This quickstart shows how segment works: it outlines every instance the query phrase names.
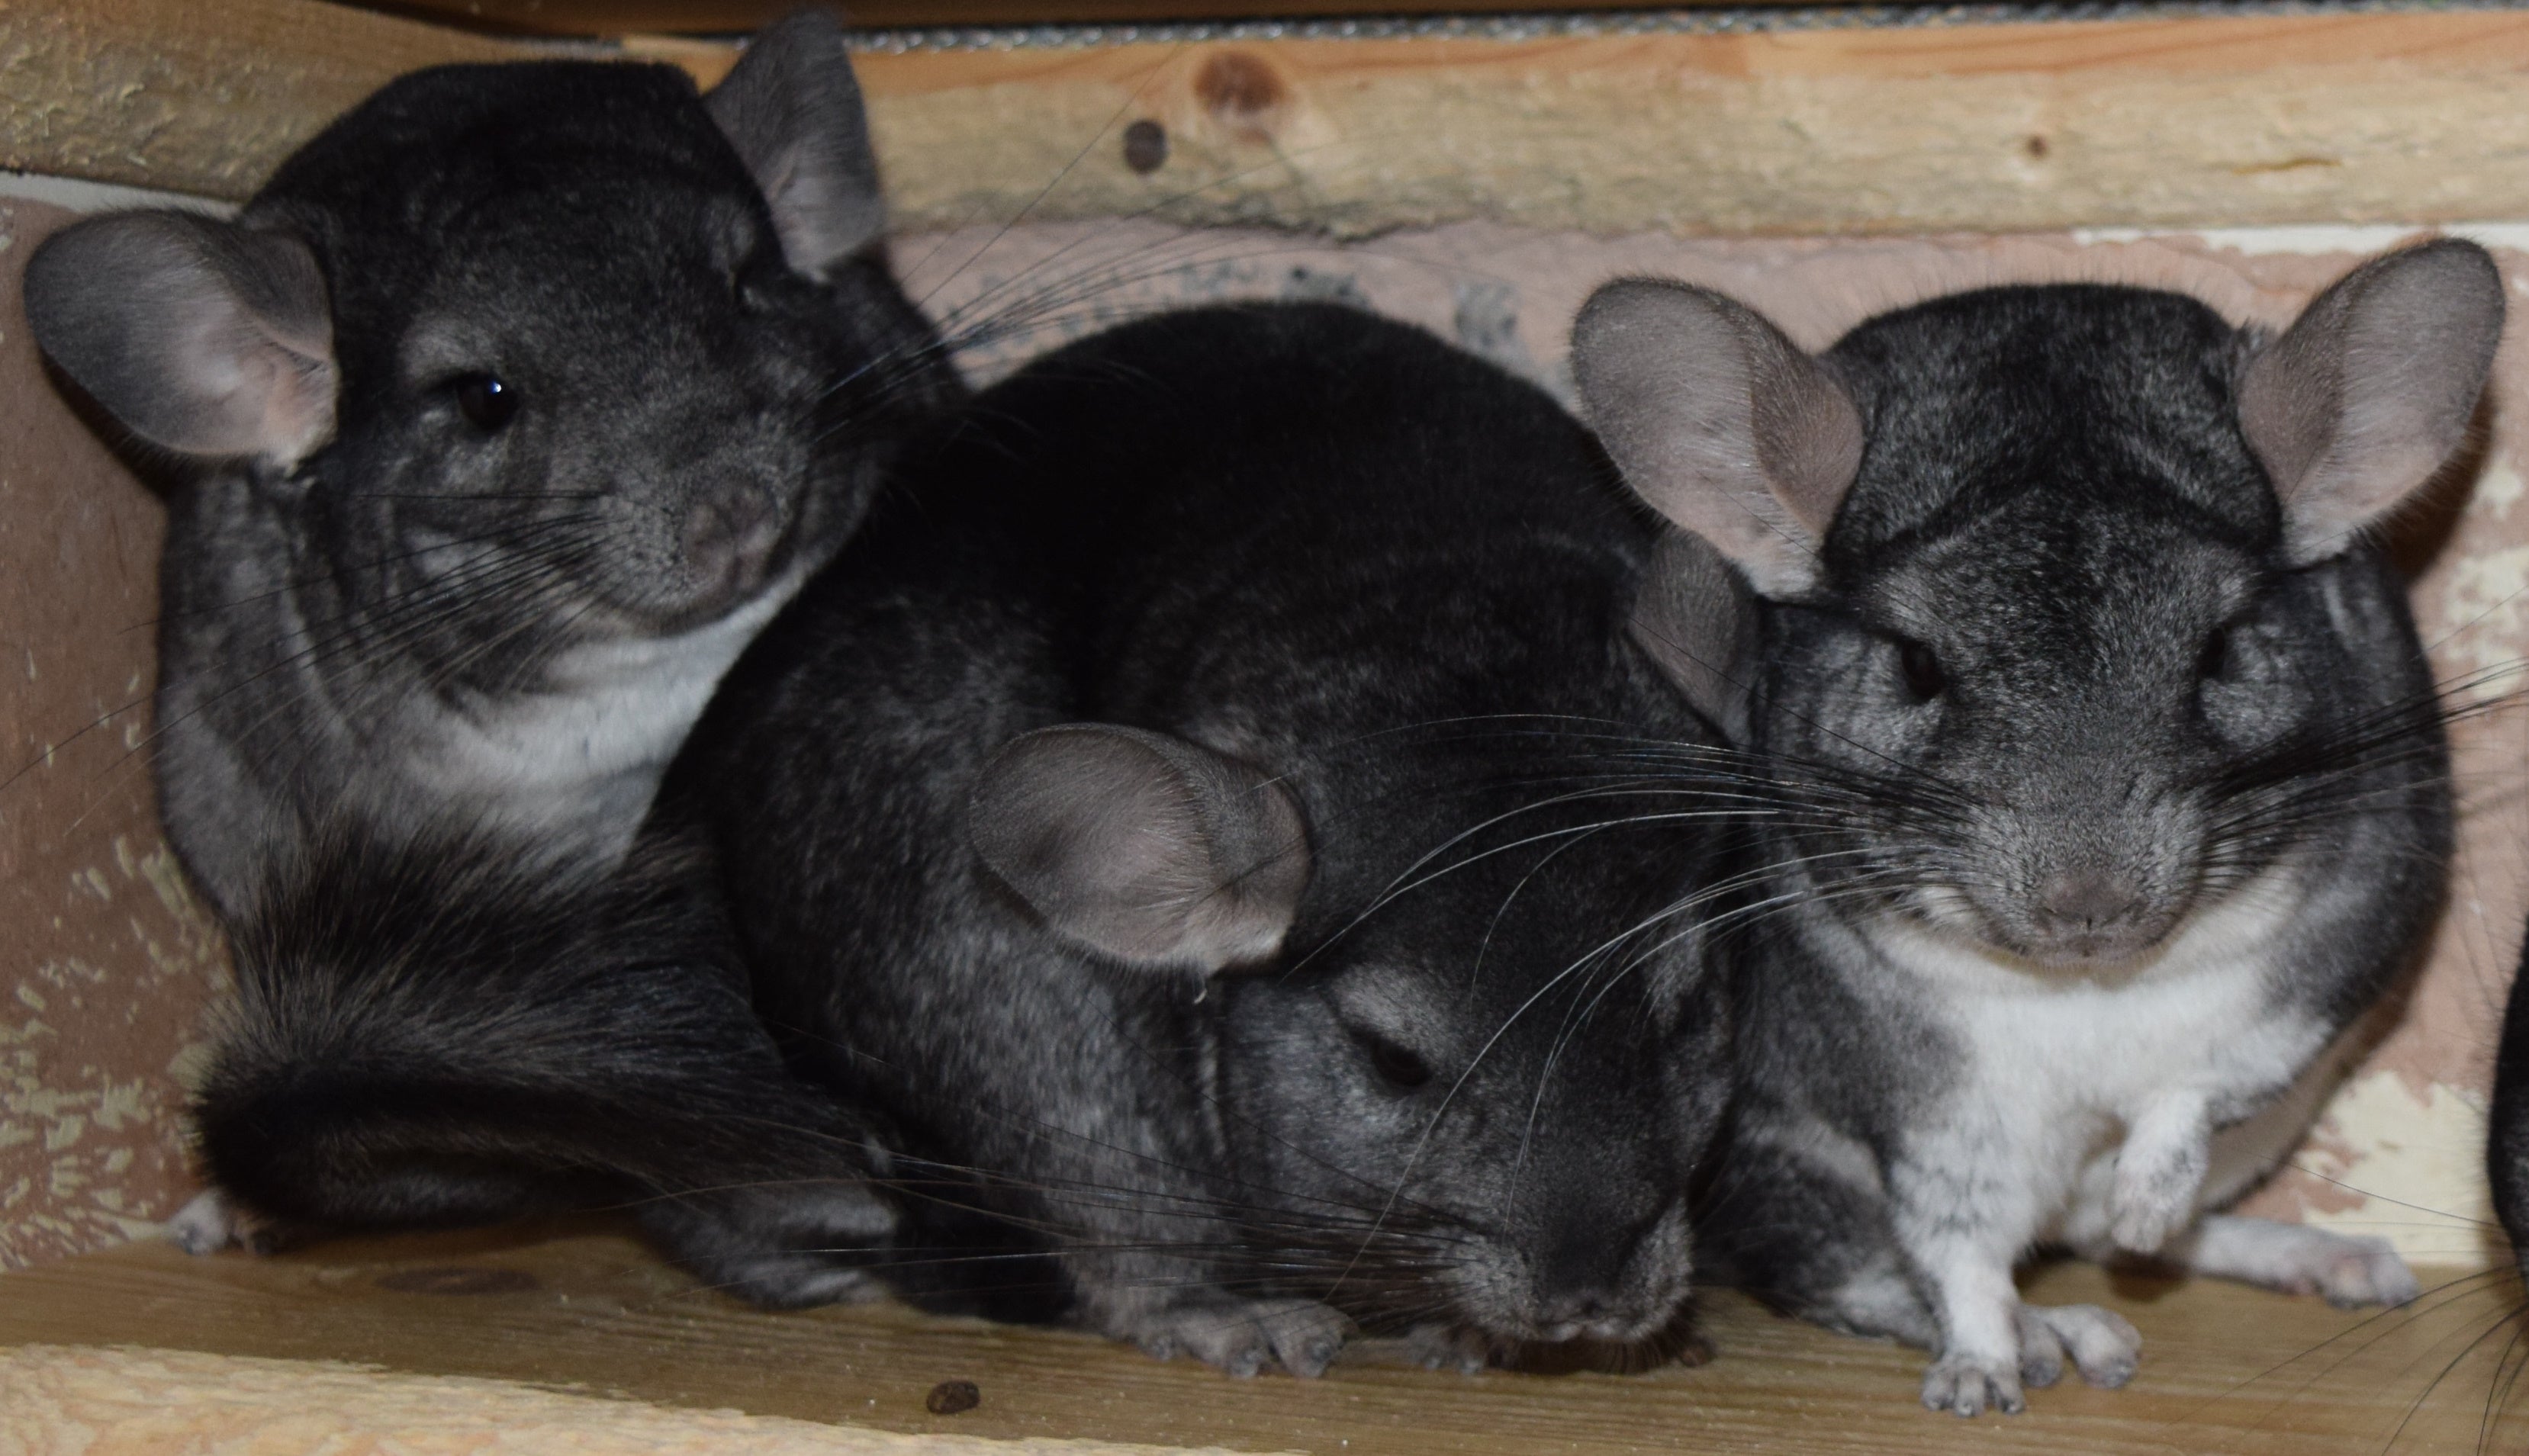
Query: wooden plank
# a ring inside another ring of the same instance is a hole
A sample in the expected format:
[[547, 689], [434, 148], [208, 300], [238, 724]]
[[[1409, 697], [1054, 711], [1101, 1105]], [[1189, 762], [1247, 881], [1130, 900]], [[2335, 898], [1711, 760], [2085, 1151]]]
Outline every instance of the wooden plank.
[[[692, 1284], [616, 1233], [583, 1227], [332, 1244], [278, 1259], [192, 1259], [153, 1243], [0, 1277], [0, 1343], [138, 1344], [226, 1354], [365, 1362], [411, 1373], [509, 1378], [690, 1408], [718, 1408], [899, 1430], [1012, 1437], [1064, 1436], [1347, 1456], [1690, 1450], [1702, 1456], [1992, 1452], [2076, 1456], [2467, 1452], [2522, 1449], [2524, 1411], [2485, 1428], [2486, 1397], [2520, 1290], [2507, 1274], [2437, 1292], [2416, 1311], [2377, 1319], [2212, 1282], [2173, 1285], [2064, 1266], [2037, 1276], [2037, 1298], [2110, 1302], [2145, 1332], [2143, 1372], [2121, 1392], [2063, 1386], [2034, 1395], [2027, 1415], [1961, 1423], [1915, 1405], [1919, 1354], [1781, 1320], [1727, 1292], [1707, 1295], [1703, 1325], [1720, 1354], [1709, 1365], [1631, 1375], [1433, 1374], [1383, 1359], [1348, 1360], [1322, 1381], [1237, 1380], [1079, 1335], [925, 1318], [889, 1305], [776, 1316], [748, 1310]], [[975, 1381], [983, 1403], [959, 1415], [929, 1413], [927, 1392], [949, 1378]]]
[[[1528, 13], [1604, 9], [1600, 0], [1381, 0], [1373, 7], [1357, 0], [851, 0], [842, 8], [854, 26], [865, 27], [1004, 27], [1106, 22], [1152, 23], [1337, 16], [1374, 9], [1379, 15]], [[636, 32], [728, 34], [750, 30], [796, 8], [794, 0], [408, 0], [404, 11], [441, 16], [451, 24], [562, 35], [600, 36]], [[1679, 8], [1803, 7], [1833, 0], [1673, 0]]]
[[[2422, 222], [2529, 215], [2529, 17], [2516, 13], [2296, 16], [1623, 36], [1132, 45], [1091, 50], [951, 51], [870, 57], [865, 69], [897, 212], [915, 225], [1005, 216], [1080, 217], [1154, 209], [1181, 221], [1259, 221], [1354, 235], [1478, 216], [1539, 227], [1706, 235], [1927, 232], [2385, 220]], [[1164, 127], [1172, 147], [1165, 167], [1138, 176], [1122, 158], [1121, 129], [1143, 119]]]
[[0, 0], [0, 167], [229, 198], [243, 197], [283, 158], [333, 117], [398, 74], [440, 62], [511, 59], [533, 53], [519, 43], [301, 0], [250, 0], [213, 5], [193, 0]]
[[[1352, 235], [1479, 216], [1550, 229], [1778, 235], [2392, 221], [2423, 223], [2529, 215], [2529, 14], [2494, 12], [2299, 15], [1689, 34], [1171, 43], [865, 54], [860, 62], [895, 213], [905, 227], [1152, 212], [1186, 222], [1257, 222]], [[236, 0], [209, 12], [186, 0], [0, 0], [0, 160], [14, 167], [237, 197], [324, 120], [389, 75], [433, 60], [536, 55], [537, 47], [298, 0]], [[725, 46], [633, 37], [627, 51], [678, 61], [707, 81], [726, 68]], [[1167, 159], [1147, 174], [1127, 164], [1120, 134], [1137, 121], [1164, 129]]]

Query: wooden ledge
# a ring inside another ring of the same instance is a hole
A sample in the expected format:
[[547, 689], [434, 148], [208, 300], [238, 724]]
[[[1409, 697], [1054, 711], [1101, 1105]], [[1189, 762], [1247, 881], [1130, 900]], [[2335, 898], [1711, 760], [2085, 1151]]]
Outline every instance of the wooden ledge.
[[[2521, 1291], [2509, 1275], [2476, 1277], [2439, 1289], [2410, 1311], [2376, 1317], [2221, 1284], [2116, 1280], [2082, 1266], [2043, 1269], [2030, 1286], [2040, 1302], [2104, 1301], [2130, 1317], [2146, 1336], [2142, 1372], [2119, 1392], [2069, 1385], [2033, 1394], [2026, 1415], [1964, 1423], [1915, 1404], [1920, 1355], [1781, 1320], [1727, 1292], [1705, 1297], [1704, 1326], [1719, 1354], [1710, 1364], [1632, 1375], [1455, 1375], [1351, 1356], [1323, 1380], [1237, 1379], [1079, 1335], [925, 1318], [892, 1306], [765, 1315], [699, 1288], [619, 1234], [581, 1226], [331, 1244], [276, 1259], [189, 1258], [165, 1245], [142, 1244], [0, 1276], [0, 1345], [139, 1346], [269, 1359], [350, 1362], [420, 1375], [499, 1378], [692, 1410], [725, 1410], [891, 1431], [1377, 1456], [1690, 1451], [1708, 1456], [1765, 1453], [2042, 1453], [2046, 1456], [2333, 1456], [2522, 1450], [2529, 1404], [2482, 1424]], [[980, 1403], [952, 1415], [927, 1409], [933, 1390], [953, 1379], [973, 1382]]]
[[[1176, 221], [1262, 223], [1354, 235], [1478, 216], [1537, 227], [1777, 235], [2386, 221], [2427, 223], [2529, 216], [2529, 13], [2458, 12], [2262, 16], [1555, 38], [1299, 40], [866, 54], [860, 61], [894, 211], [906, 228], [1155, 212]], [[552, 49], [301, 0], [0, 0], [0, 162], [15, 168], [236, 198], [320, 125], [390, 76], [433, 61], [551, 55]], [[674, 59], [708, 81], [726, 67], [726, 46], [634, 38], [619, 52]], [[1159, 127], [1165, 148], [1143, 141], [1129, 163], [1121, 136], [1136, 122]]]

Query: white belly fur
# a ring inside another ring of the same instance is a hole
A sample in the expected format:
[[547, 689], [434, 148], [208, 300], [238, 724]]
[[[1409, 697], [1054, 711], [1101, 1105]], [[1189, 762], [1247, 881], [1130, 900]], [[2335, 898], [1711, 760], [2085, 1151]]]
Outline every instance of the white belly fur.
[[[2109, 1176], [2127, 1129], [2157, 1101], [2191, 1094], [2232, 1114], [2275, 1096], [2294, 1080], [2326, 1045], [2327, 1029], [2313, 1018], [2272, 1004], [2272, 958], [2291, 942], [2287, 932], [2302, 901], [2289, 874], [2278, 870], [2196, 916], [2145, 962], [2117, 968], [2112, 979], [2045, 975], [1966, 943], [1898, 922], [1874, 928], [1873, 947], [1931, 994], [1935, 1018], [1957, 1038], [1963, 1053], [1960, 1084], [1911, 1148], [1930, 1159], [1974, 1159], [1996, 1174], [2025, 1178], [2018, 1186], [2034, 1198], [2032, 1238], [2089, 1242], [2104, 1225]], [[2216, 1177], [2207, 1186], [2236, 1188], [2239, 1179]]]
[[669, 637], [629, 637], [588, 644], [562, 653], [548, 671], [543, 690], [484, 704], [471, 716], [451, 715], [415, 770], [430, 791], [463, 802], [492, 824], [574, 840], [611, 857], [628, 843], [662, 775], [733, 661], [804, 582], [805, 568], [792, 571], [740, 609], [693, 630]]

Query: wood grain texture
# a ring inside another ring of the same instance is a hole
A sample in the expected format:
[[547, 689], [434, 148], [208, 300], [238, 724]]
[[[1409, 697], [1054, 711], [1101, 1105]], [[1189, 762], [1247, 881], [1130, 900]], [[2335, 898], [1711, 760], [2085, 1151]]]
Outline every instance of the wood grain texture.
[[511, 59], [530, 53], [515, 43], [303, 0], [248, 0], [211, 5], [193, 0], [0, 0], [0, 167], [220, 197], [242, 198], [285, 156], [329, 120], [397, 74], [445, 61]]
[[[2297, 15], [1536, 39], [1302, 40], [866, 54], [860, 61], [893, 206], [908, 226], [1156, 212], [1183, 222], [1243, 221], [1356, 235], [1470, 217], [1606, 232], [1659, 229], [1689, 235], [1858, 233], [2382, 220], [2424, 222], [2529, 215], [2529, 14], [2455, 13]], [[72, 0], [51, 6], [0, 0], [0, 162], [19, 168], [240, 197], [314, 129], [387, 77], [428, 62], [549, 54], [549, 48], [298, 0]], [[726, 67], [725, 46], [634, 38], [628, 52], [676, 60], [708, 81]], [[1119, 134], [1136, 120], [1166, 128], [1168, 160], [1146, 174], [1124, 163]]]
[[[585, 1227], [327, 1245], [277, 1259], [193, 1259], [152, 1243], [0, 1277], [0, 1344], [146, 1345], [271, 1358], [345, 1360], [425, 1375], [501, 1377], [682, 1407], [989, 1437], [1070, 1437], [1344, 1456], [1694, 1450], [1702, 1456], [1992, 1452], [2065, 1456], [2476, 1451], [2504, 1313], [2521, 1303], [2509, 1275], [2437, 1289], [2415, 1311], [2376, 1318], [2228, 1285], [2117, 1279], [2075, 1267], [2042, 1270], [2031, 1289], [2046, 1301], [2107, 1300], [2144, 1330], [2144, 1370], [2124, 1391], [2062, 1387], [2036, 1394], [2026, 1416], [1963, 1423], [1916, 1406], [1917, 1354], [1784, 1321], [1727, 1292], [1706, 1296], [1704, 1324], [1720, 1355], [1708, 1365], [1627, 1375], [1442, 1375], [1390, 1363], [1375, 1349], [1315, 1382], [1268, 1376], [1245, 1382], [1074, 1334], [924, 1318], [890, 1305], [770, 1316], [698, 1288], [616, 1233]], [[929, 1414], [926, 1393], [949, 1378], [975, 1381], [982, 1403], [957, 1416]], [[2529, 1430], [2517, 1416], [2492, 1426], [2490, 1450], [2517, 1450]], [[2443, 1368], [2488, 1329], [2475, 1361]]]
[[[851, 0], [847, 12], [855, 26], [898, 27], [1008, 26], [1103, 22], [1164, 23], [1191, 20], [1334, 16], [1364, 12], [1363, 0]], [[726, 34], [753, 29], [796, 8], [792, 0], [406, 0], [404, 10], [442, 15], [453, 25], [580, 36], [619, 35], [631, 31]], [[1598, 0], [1380, 0], [1375, 9], [1381, 15], [1530, 13], [1605, 8]], [[1677, 8], [1811, 5], [1820, 0], [1672, 0]]]
[[[1176, 221], [1258, 222], [1357, 234], [1477, 216], [1531, 226], [1708, 235], [1863, 233], [2396, 219], [2417, 222], [2529, 214], [2529, 115], [2517, 79], [2529, 62], [2529, 15], [2447, 14], [2282, 17], [1500, 41], [1445, 39], [1121, 46], [1095, 50], [935, 52], [870, 58], [866, 67], [894, 206], [915, 224], [1157, 211]], [[1120, 129], [1145, 118], [1167, 128], [1170, 161], [1145, 176], [1123, 164]]]

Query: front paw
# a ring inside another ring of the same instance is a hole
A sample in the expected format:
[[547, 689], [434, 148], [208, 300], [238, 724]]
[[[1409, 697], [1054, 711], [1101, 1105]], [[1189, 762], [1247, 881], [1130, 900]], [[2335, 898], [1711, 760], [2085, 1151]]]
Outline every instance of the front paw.
[[1428, 1370], [1454, 1370], [1461, 1375], [1472, 1375], [1481, 1373], [1490, 1362], [1492, 1342], [1479, 1331], [1461, 1325], [1427, 1324], [1415, 1327], [1407, 1335], [1408, 1355]]
[[1926, 1369], [1921, 1387], [1921, 1402], [1928, 1410], [1945, 1411], [1963, 1417], [1975, 1417], [1989, 1406], [2010, 1415], [2023, 1411], [2025, 1403], [2018, 1372], [2013, 1359], [1946, 1354]]
[[2378, 1237], [2338, 1235], [2323, 1243], [2313, 1240], [2308, 1256], [2289, 1286], [2293, 1292], [2316, 1293], [2338, 1308], [2405, 1305], [2420, 1296], [2421, 1284], [2392, 1245]]
[[238, 1246], [260, 1256], [280, 1252], [289, 1242], [279, 1228], [264, 1223], [215, 1188], [197, 1194], [161, 1226], [165, 1238], [187, 1253], [201, 1257]]
[[1324, 1373], [1342, 1347], [1348, 1321], [1328, 1306], [1304, 1300], [1246, 1300], [1221, 1296], [1178, 1303], [1140, 1318], [1123, 1333], [1156, 1359], [1167, 1360], [1182, 1352], [1237, 1377], [1252, 1377], [1275, 1362], [1291, 1375], [1311, 1378]]
[[2119, 1248], [2145, 1256], [2157, 1252], [2191, 1219], [2200, 1177], [2143, 1175], [2121, 1165], [2109, 1199], [2110, 1236]]
[[2138, 1366], [2140, 1333], [2123, 1317], [2101, 1307], [2086, 1305], [2045, 1307], [2022, 1305], [2017, 1321], [2021, 1342], [2020, 1372], [2025, 1384], [2044, 1388], [2060, 1377], [2067, 1357], [2088, 1384], [2109, 1388], [2121, 1387], [2130, 1379]]

